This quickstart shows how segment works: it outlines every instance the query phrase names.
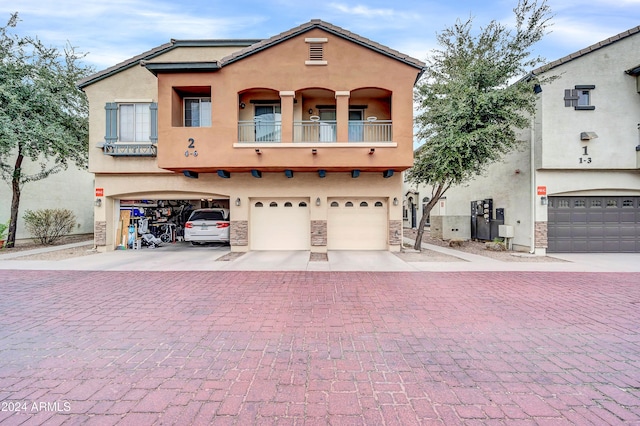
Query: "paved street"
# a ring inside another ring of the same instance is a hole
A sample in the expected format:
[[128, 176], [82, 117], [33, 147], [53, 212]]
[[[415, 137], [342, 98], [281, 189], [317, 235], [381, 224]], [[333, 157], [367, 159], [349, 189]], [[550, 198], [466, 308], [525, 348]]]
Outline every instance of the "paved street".
[[640, 424], [640, 287], [637, 273], [479, 272], [192, 272], [0, 271], [0, 424], [46, 424], [336, 424], [399, 425], [422, 424], [573, 424], [577, 425]]

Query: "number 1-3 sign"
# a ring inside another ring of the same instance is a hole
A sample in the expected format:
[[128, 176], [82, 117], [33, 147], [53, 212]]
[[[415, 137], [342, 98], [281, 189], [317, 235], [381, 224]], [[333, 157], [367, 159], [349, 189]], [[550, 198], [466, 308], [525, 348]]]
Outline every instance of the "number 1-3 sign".
[[98, 197], [104, 196], [104, 189], [102, 188], [95, 188], [95, 196]]
[[546, 186], [537, 186], [537, 195], [545, 195], [547, 194], [547, 190]]

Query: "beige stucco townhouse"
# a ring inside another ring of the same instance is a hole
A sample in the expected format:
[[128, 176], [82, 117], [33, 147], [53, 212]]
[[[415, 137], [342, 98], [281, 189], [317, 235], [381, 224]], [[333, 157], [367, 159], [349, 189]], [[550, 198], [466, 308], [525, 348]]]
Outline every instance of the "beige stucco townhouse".
[[[555, 76], [559, 78], [537, 88], [537, 108], [531, 127], [521, 132], [522, 149], [507, 156], [503, 161], [478, 172], [478, 177], [467, 185], [450, 189], [431, 212], [431, 232], [443, 238], [467, 238], [490, 239], [507, 235], [515, 249], [541, 254], [563, 252], [640, 252], [640, 25], [532, 71], [535, 75]], [[413, 216], [420, 217], [425, 200], [432, 195], [430, 189], [404, 183], [404, 226], [416, 226]], [[500, 232], [499, 223], [506, 225]]]
[[90, 170], [95, 176], [95, 242], [100, 250], [112, 250], [122, 243], [122, 229], [143, 215], [153, 214], [152, 220], [172, 220], [186, 208], [213, 206], [230, 208], [231, 251], [266, 250], [305, 250], [316, 251], [362, 249], [399, 251], [402, 238], [402, 171], [412, 166], [412, 90], [425, 65], [420, 61], [326, 22], [314, 20], [265, 40], [175, 40], [91, 76], [79, 83], [90, 101]]

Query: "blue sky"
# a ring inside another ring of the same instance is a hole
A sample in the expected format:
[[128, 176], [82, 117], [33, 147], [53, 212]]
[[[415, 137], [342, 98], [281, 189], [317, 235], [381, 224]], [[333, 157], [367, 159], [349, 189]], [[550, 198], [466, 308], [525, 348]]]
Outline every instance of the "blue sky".
[[[12, 12], [19, 12], [21, 21], [15, 31], [21, 34], [37, 35], [46, 45], [63, 48], [68, 42], [82, 52], [88, 52], [85, 63], [101, 70], [173, 39], [267, 38], [313, 19], [321, 19], [422, 60], [426, 59], [433, 48], [437, 47], [435, 37], [443, 28], [453, 25], [458, 18], [465, 20], [473, 15], [476, 28], [494, 19], [507, 24], [513, 21], [513, 11], [518, 0], [455, 0], [443, 1], [421, 0], [328, 0], [324, 2], [306, 2], [298, 0], [192, 0], [185, 2], [170, 0], [22, 0], [15, 2], [0, 0], [0, 24], [4, 25]], [[552, 61], [640, 24], [640, 0], [547, 0], [554, 16], [550, 34], [536, 46], [534, 53]]]

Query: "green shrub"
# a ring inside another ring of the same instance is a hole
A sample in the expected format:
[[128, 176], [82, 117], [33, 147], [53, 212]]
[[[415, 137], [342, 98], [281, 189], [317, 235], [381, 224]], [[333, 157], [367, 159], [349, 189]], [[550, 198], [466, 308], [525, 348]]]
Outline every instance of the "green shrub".
[[4, 223], [0, 223], [0, 249], [4, 249], [5, 244], [4, 240], [5, 240], [7, 236], [7, 232], [10, 224], [10, 219], [6, 224]]
[[76, 218], [73, 212], [67, 209], [44, 209], [35, 211], [27, 210], [23, 217], [25, 221], [27, 230], [33, 235], [34, 241], [39, 242], [44, 245], [51, 245], [64, 236], [70, 233], [76, 224]]
[[10, 223], [10, 219], [6, 224], [4, 223], [0, 223], [0, 240], [4, 240], [5, 239], [7, 235], [6, 234], [8, 230]]

